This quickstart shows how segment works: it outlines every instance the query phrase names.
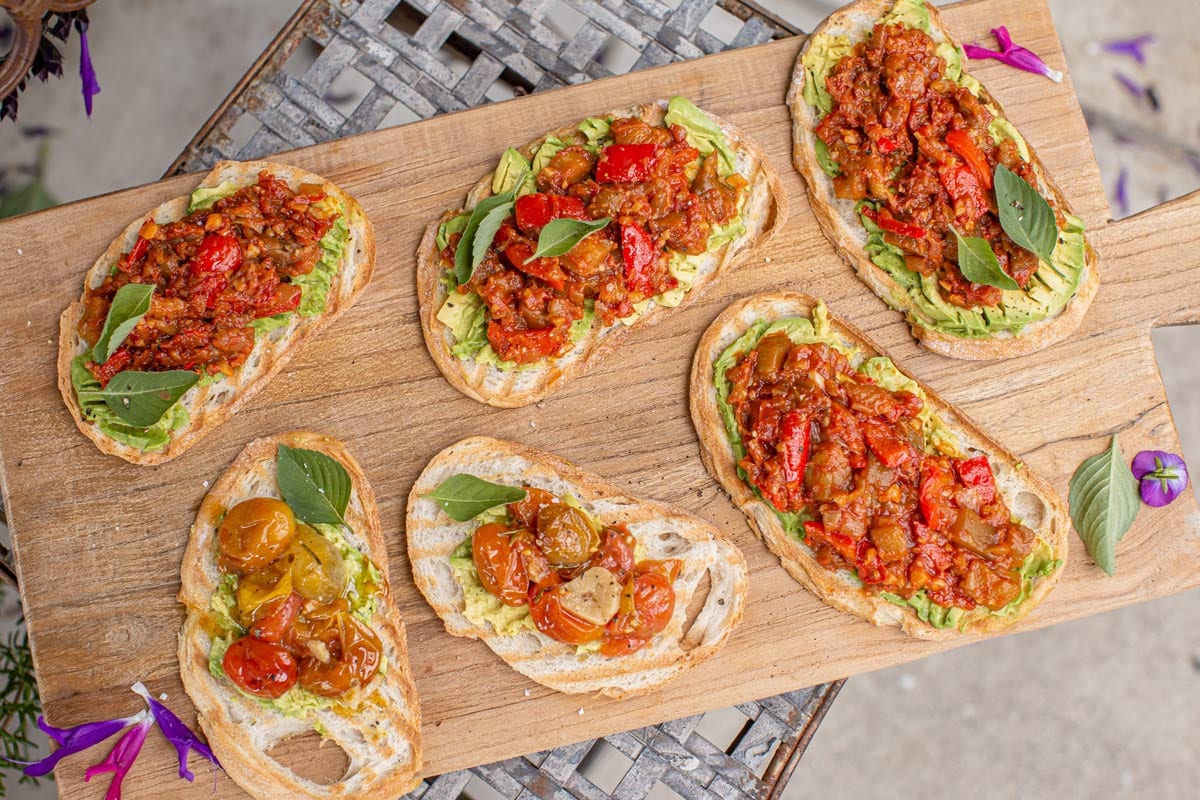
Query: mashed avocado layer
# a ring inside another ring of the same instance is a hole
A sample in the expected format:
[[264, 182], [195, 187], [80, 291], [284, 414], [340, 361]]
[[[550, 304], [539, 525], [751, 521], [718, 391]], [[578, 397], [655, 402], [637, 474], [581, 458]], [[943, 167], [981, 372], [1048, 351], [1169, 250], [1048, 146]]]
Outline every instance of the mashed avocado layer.
[[[455, 341], [450, 353], [460, 359], [472, 359], [505, 371], [534, 367], [500, 359], [487, 340], [487, 310], [477, 292], [463, 293], [450, 274], [441, 276], [449, 291], [436, 318], [450, 329]], [[706, 114], [684, 97], [674, 96], [669, 101], [664, 121], [667, 125], [678, 124], [687, 131], [688, 143], [704, 156], [716, 153], [718, 160], [718, 174], [725, 178], [736, 172], [736, 156], [723, 130]], [[516, 192], [518, 196], [536, 191], [535, 177], [557, 152], [574, 143], [549, 135], [529, 159], [513, 148], [505, 150], [493, 175], [492, 192], [498, 194], [512, 190], [522, 174], [526, 178]], [[634, 304], [634, 313], [618, 321], [631, 326], [653, 303], [665, 307], [678, 307], [695, 282], [707, 254], [692, 256], [675, 252], [669, 268], [679, 285], [654, 297]], [[577, 129], [586, 139], [584, 146], [595, 153], [613, 142], [610, 130], [611, 119], [592, 117], [581, 122]], [[747, 231], [740, 213], [727, 223], [712, 228], [707, 244], [708, 254], [734, 241]], [[439, 251], [448, 246], [450, 237], [464, 229], [471, 214], [464, 212], [442, 223], [434, 239]], [[590, 331], [594, 317], [594, 305], [590, 300], [585, 303], [585, 315], [573, 324], [569, 338], [572, 344], [577, 343]]]
[[[341, 526], [316, 524], [311, 526], [332, 542], [341, 554], [348, 581], [347, 599], [351, 614], [365, 624], [370, 624], [377, 608], [380, 574], [372, 561], [349, 542]], [[238, 582], [237, 576], [225, 574], [210, 602], [209, 612], [217, 631], [212, 635], [208, 662], [210, 674], [219, 681], [226, 678], [223, 667], [223, 658], [230, 645], [246, 632], [238, 620], [236, 593]], [[245, 695], [258, 702], [262, 707], [277, 711], [287, 717], [302, 719], [314, 712], [338, 705], [345, 705], [342, 701], [320, 696], [308, 691], [297, 684], [277, 699], [272, 700]], [[388, 666], [385, 653], [378, 674], [385, 675]], [[240, 691], [231, 681], [230, 686], [236, 691]]]
[[[796, 344], [826, 344], [846, 356], [851, 366], [890, 392], [908, 391], [926, 401], [918, 417], [923, 422], [926, 452], [955, 457], [963, 455], [956, 435], [934, 411], [920, 385], [900, 371], [889, 358], [882, 356], [867, 358], [856, 348], [848, 345], [833, 331], [825, 304], [819, 301], [810, 318], [790, 317], [773, 320], [759, 320], [728, 346], [714, 362], [713, 377], [718, 409], [732, 450], [738, 474], [752, 491], [772, 508], [788, 535], [804, 543], [804, 522], [814, 518], [807, 512], [782, 512], [774, 508], [749, 481], [740, 464], [746, 453], [737, 424], [736, 415], [728, 400], [731, 387], [725, 373], [768, 335], [782, 331]], [[882, 591], [879, 596], [898, 605], [911, 606], [922, 620], [938, 628], [954, 627], [965, 623], [979, 612], [969, 612], [957, 607], [947, 608], [934, 603], [922, 589], [906, 600], [898, 595]], [[1032, 592], [1033, 579], [1051, 574], [1062, 562], [1053, 558], [1050, 546], [1039, 537], [1031, 553], [1026, 556], [1021, 569], [1022, 589], [1018, 596], [1005, 607], [989, 614], [1007, 616], [1013, 614]], [[853, 571], [843, 569], [842, 573], [862, 585]]]
[[[943, 299], [936, 277], [922, 275], [906, 267], [902, 249], [885, 243], [882, 230], [860, 213], [865, 204], [875, 208], [875, 204], [865, 200], [855, 207], [869, 236], [865, 248], [871, 261], [897, 282], [889, 304], [898, 309], [905, 309], [912, 324], [962, 338], [986, 338], [1001, 333], [1019, 334], [1026, 326], [1058, 315], [1077, 292], [1086, 268], [1086, 245], [1082, 219], [1065, 213], [1066, 225], [1060, 230], [1051, 263], [1043, 261], [1025, 290], [1005, 290], [999, 305], [967, 310]], [[825, 79], [837, 63], [852, 52], [853, 44], [848, 37], [823, 34], [813, 37], [801, 62], [807, 70], [803, 98], [823, 116], [832, 109], [832, 100], [825, 88]], [[930, 15], [924, 0], [899, 0], [882, 20], [886, 24], [900, 24], [932, 34]], [[945, 77], [979, 97], [983, 87], [964, 70], [965, 56], [961, 49], [942, 41], [935, 52], [946, 62]], [[993, 118], [987, 129], [994, 141], [1012, 140], [1024, 162], [1031, 160], [1028, 145], [1014, 126], [989, 102]], [[840, 173], [840, 167], [831, 159], [823, 143], [814, 137], [818, 160], [823, 170], [832, 177]]]
[[[91, 351], [76, 357], [72, 363], [71, 373], [72, 383], [84, 417], [94, 422], [103, 433], [115, 440], [144, 452], [153, 452], [163, 449], [170, 441], [172, 432], [185, 426], [190, 418], [181, 398], [167, 410], [157, 423], [147, 428], [139, 428], [127, 425], [113, 412], [98, 393], [102, 387], [86, 367]], [[288, 324], [294, 313], [309, 317], [324, 312], [332, 282], [338, 271], [349, 236], [344, 207], [330, 196], [314, 206], [338, 217], [321, 240], [322, 256], [310, 274], [293, 277], [292, 282], [301, 286], [301, 302], [297, 310], [255, 320], [250, 323], [258, 337]], [[207, 208], [219, 200], [234, 193], [241, 187], [228, 180], [216, 187], [195, 189], [190, 197], [188, 213]], [[203, 376], [200, 385], [207, 385], [223, 376]]]

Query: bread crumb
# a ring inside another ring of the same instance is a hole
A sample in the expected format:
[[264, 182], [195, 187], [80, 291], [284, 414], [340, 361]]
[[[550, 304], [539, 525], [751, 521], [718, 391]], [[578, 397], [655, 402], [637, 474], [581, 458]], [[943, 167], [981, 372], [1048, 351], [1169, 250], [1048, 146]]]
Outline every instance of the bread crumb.
[[764, 262], [767, 263], [771, 263], [772, 260], [770, 256], [766, 256], [765, 258], [764, 256]]
[[202, 481], [202, 485], [206, 488], [208, 488], [210, 484], [209, 479], [208, 481], [207, 479]]
[[532, 420], [530, 420], [529, 424], [531, 428], [536, 428], [536, 422]]
[[523, 693], [525, 697], [527, 697], [531, 696], [531, 689], [527, 688], [525, 688]]
[[578, 709], [577, 714], [582, 717], [585, 713], [584, 707], [583, 709], [582, 707]]
[[21, 248], [17, 248], [17, 252], [16, 250], [18, 256], [22, 256], [23, 254], [23, 249]]

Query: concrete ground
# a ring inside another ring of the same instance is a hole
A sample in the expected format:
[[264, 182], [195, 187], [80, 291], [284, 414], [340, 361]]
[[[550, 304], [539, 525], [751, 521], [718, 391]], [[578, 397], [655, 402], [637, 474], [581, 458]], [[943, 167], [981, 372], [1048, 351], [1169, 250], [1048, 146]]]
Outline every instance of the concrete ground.
[[[898, 797], [1035, 798], [1194, 798], [1200, 775], [1194, 740], [1200, 712], [1200, 593], [1193, 592], [1048, 629], [984, 642], [912, 664], [849, 680], [784, 794], [788, 800]], [[21, 125], [50, 125], [56, 129], [47, 179], [51, 192], [65, 201], [154, 180], [170, 163], [296, 7], [296, 0], [207, 0], [106, 0], [93, 7], [91, 45], [103, 89], [90, 122], [83, 115], [73, 54], [62, 81], [32, 88], [22, 100]], [[1111, 197], [1124, 169], [1129, 213], [1197, 188], [1197, 147], [1200, 8], [1189, 0], [1160, 0], [1135, 4], [1114, 0], [1050, 0], [1082, 103], [1097, 119], [1091, 134]], [[1200, 370], [1196, 366], [1200, 329], [1160, 329], [1154, 338], [1172, 407], [1191, 463], [1200, 465]], [[1098, 41], [1156, 32], [1148, 66], [1096, 52]], [[35, 147], [10, 123], [0, 124], [0, 168], [28, 161]], [[764, 4], [809, 28], [831, 7], [820, 0], [766, 0]], [[1120, 90], [1114, 71], [1154, 85], [1160, 111]], [[13, 786], [9, 796], [33, 800], [54, 795]]]

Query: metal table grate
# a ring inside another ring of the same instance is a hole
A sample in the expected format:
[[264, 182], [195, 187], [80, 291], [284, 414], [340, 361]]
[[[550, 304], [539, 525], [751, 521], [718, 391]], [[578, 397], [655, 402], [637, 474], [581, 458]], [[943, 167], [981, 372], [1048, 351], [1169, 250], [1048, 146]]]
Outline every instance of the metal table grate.
[[[167, 175], [204, 171], [220, 159], [249, 159], [529, 93], [764, 42], [801, 31], [748, 0], [307, 0], [170, 168]], [[535, 800], [643, 800], [649, 795], [697, 800], [776, 800], [841, 686], [837, 681], [743, 705], [445, 775], [427, 781], [407, 796], [408, 800]]]

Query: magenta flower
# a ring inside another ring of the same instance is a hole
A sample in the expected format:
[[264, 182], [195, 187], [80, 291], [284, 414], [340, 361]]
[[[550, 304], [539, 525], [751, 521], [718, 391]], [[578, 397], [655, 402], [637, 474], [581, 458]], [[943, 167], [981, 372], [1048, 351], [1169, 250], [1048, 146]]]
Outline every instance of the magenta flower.
[[1155, 36], [1151, 34], [1145, 34], [1134, 38], [1112, 40], [1101, 43], [1101, 48], [1106, 52], [1118, 55], [1123, 55], [1133, 58], [1139, 65], [1146, 65], [1145, 47], [1155, 42]]
[[80, 74], [82, 86], [82, 93], [84, 100], [86, 113], [89, 118], [92, 114], [93, 104], [93, 97], [101, 91], [97, 76], [91, 60], [86, 28], [80, 31]]
[[84, 778], [85, 782], [89, 782], [96, 775], [112, 772], [114, 776], [105, 795], [105, 800], [120, 800], [122, 781], [133, 765], [144, 743], [150, 728], [155, 724], [154, 719], [144, 711], [140, 713], [143, 719], [130, 728], [115, 745], [105, 760], [87, 769]]
[[142, 683], [138, 682], [131, 687], [133, 691], [141, 696], [147, 704], [162, 733], [177, 750], [180, 764], [180, 777], [192, 782], [195, 776], [187, 769], [188, 751], [193, 750], [219, 768], [220, 764], [210, 748], [171, 711], [151, 696]]
[[130, 726], [144, 720], [147, 714], [143, 711], [131, 717], [86, 723], [67, 729], [57, 728], [46, 723], [44, 717], [40, 716], [37, 721], [38, 727], [53, 741], [60, 747], [44, 759], [27, 764], [22, 772], [32, 777], [41, 777], [51, 772], [60, 760], [70, 755], [88, 749]]
[[995, 59], [1015, 68], [1042, 75], [1056, 82], [1061, 82], [1063, 77], [1061, 72], [1050, 68], [1043, 60], [1031, 51], [1014, 43], [1005, 25], [990, 30], [1001, 47], [999, 52], [972, 44], [964, 45], [964, 51], [970, 59]]
[[1155, 507], [1165, 506], [1178, 497], [1188, 485], [1189, 479], [1186, 464], [1180, 456], [1162, 451], [1141, 451], [1134, 457], [1132, 464], [1132, 473], [1140, 483], [1140, 492], [1142, 500], [1148, 505]]

